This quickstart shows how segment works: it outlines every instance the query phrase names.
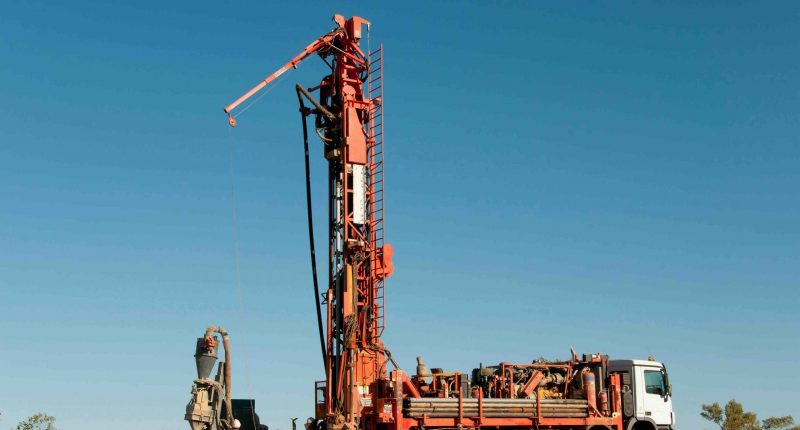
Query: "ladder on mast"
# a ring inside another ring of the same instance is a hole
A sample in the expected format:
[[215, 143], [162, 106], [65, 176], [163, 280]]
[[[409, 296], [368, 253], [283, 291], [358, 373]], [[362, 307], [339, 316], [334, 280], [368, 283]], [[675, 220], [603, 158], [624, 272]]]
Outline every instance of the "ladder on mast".
[[[366, 81], [368, 98], [373, 101], [367, 124], [367, 157], [369, 165], [368, 175], [370, 195], [368, 200], [369, 204], [368, 211], [372, 248], [370, 257], [374, 268], [381, 257], [379, 253], [383, 251], [384, 241], [384, 150], [383, 141], [384, 137], [383, 116], [383, 45], [368, 54], [369, 60], [369, 67]], [[385, 281], [383, 277], [376, 277], [373, 294], [375, 310], [374, 309], [375, 328], [372, 332], [372, 338], [370, 343], [375, 343], [384, 331], [386, 315], [385, 304]]]

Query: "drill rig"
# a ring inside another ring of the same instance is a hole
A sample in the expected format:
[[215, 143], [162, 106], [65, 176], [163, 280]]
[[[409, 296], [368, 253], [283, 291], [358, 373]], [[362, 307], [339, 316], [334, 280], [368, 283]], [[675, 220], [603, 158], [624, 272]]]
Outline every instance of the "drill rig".
[[[569, 360], [556, 362], [506, 363], [476, 368], [469, 374], [434, 368], [429, 371], [419, 356], [415, 375], [410, 376], [397, 366], [381, 339], [385, 326], [384, 282], [393, 272], [392, 247], [384, 241], [383, 46], [372, 51], [360, 45], [371, 24], [364, 18], [335, 15], [336, 28], [309, 44], [302, 52], [224, 109], [231, 127], [236, 127], [236, 109], [287, 71], [316, 53], [330, 69], [319, 83], [307, 89], [298, 84], [296, 88], [303, 129], [309, 236], [314, 293], [325, 380], [315, 383], [315, 416], [306, 423], [308, 430], [403, 430], [433, 428], [505, 428], [616, 429], [630, 428], [637, 419], [634, 411], [635, 365], [619, 365], [611, 372], [607, 355], [597, 354], [578, 356], [573, 350]], [[322, 143], [322, 153], [328, 165], [328, 273], [326, 289], [321, 295], [317, 275], [309, 165], [309, 119], [313, 119], [313, 129]], [[206, 415], [190, 413], [205, 401], [194, 394], [186, 415], [194, 430], [235, 429], [238, 416], [220, 412], [225, 402], [209, 403]], [[662, 377], [661, 396], [666, 403], [670, 395], [663, 365], [651, 362]], [[224, 387], [230, 387], [228, 362], [220, 364], [220, 373], [226, 375]], [[208, 350], [208, 335], [198, 340], [198, 355]], [[202, 416], [216, 416], [218, 424], [195, 419]]]

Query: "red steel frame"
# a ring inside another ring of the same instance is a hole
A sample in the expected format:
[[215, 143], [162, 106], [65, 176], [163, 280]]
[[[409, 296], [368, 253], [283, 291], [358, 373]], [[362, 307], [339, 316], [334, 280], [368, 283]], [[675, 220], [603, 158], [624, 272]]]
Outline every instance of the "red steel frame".
[[[326, 381], [316, 384], [315, 395], [325, 392], [318, 408], [318, 418], [324, 419], [328, 430], [365, 429], [407, 430], [412, 428], [515, 427], [538, 428], [588, 428], [596, 424], [618, 430], [622, 429], [620, 383], [619, 374], [610, 377], [612, 415], [604, 416], [591, 412], [587, 418], [542, 418], [537, 406], [537, 415], [526, 418], [495, 418], [483, 416], [483, 391], [479, 390], [479, 416], [463, 416], [459, 389], [459, 416], [454, 418], [409, 418], [402, 415], [403, 397], [420, 397], [420, 393], [404, 371], [397, 369], [386, 375], [387, 351], [380, 338], [385, 324], [383, 282], [394, 271], [391, 263], [392, 247], [384, 243], [383, 136], [382, 47], [366, 54], [360, 47], [363, 28], [369, 29], [369, 22], [359, 17], [345, 18], [338, 14], [334, 18], [337, 27], [310, 44], [297, 56], [225, 108], [231, 126], [235, 126], [234, 110], [290, 68], [294, 68], [314, 52], [329, 61], [333, 73], [311, 90], [332, 95], [329, 109], [337, 118], [335, 146], [326, 156], [329, 161], [329, 279], [324, 301], [327, 310]], [[363, 216], [358, 215], [360, 209], [353, 206], [362, 198], [366, 202]], [[360, 188], [356, 181], [364, 181], [363, 196], [355, 195]]]
[[[384, 206], [383, 183], [382, 48], [366, 53], [360, 47], [364, 26], [368, 31], [369, 22], [359, 17], [347, 18], [335, 15], [336, 29], [314, 41], [289, 62], [225, 108], [231, 126], [237, 125], [233, 114], [236, 108], [290, 68], [294, 68], [307, 57], [315, 53], [324, 58], [330, 58], [331, 74], [312, 90], [331, 95], [331, 112], [337, 116], [335, 147], [326, 157], [329, 161], [329, 279], [325, 299], [327, 319], [326, 371], [324, 410], [329, 426], [355, 427], [369, 408], [377, 380], [387, 380], [385, 350], [380, 338], [384, 325], [383, 283], [392, 271], [391, 257], [392, 247], [383, 241], [383, 220]], [[356, 207], [356, 203], [362, 201], [364, 208]]]

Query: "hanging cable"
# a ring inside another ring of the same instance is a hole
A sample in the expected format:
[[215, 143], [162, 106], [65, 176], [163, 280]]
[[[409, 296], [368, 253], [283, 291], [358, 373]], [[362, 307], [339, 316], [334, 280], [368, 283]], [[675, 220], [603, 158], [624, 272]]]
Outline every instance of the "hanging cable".
[[[327, 358], [321, 312], [320, 294], [318, 281], [313, 224], [313, 215], [311, 193], [310, 168], [309, 159], [309, 144], [307, 122], [307, 117], [312, 111], [304, 105], [301, 93], [302, 87], [298, 84], [296, 87], [300, 109], [303, 131], [304, 151], [305, 173], [306, 195], [309, 243], [314, 292], [314, 301], [316, 306], [316, 310], [320, 344], [323, 362], [327, 376], [328, 371]], [[309, 97], [308, 92], [302, 91]]]
[[[238, 302], [240, 310], [240, 314], [247, 320], [249, 319], [247, 311], [244, 305], [244, 293], [241, 284], [240, 244], [239, 237], [237, 215], [236, 187], [235, 174], [235, 162], [236, 156], [235, 152], [236, 146], [231, 128], [228, 128], [229, 154], [229, 170], [232, 229], [235, 265], [235, 283], [238, 294]], [[246, 348], [242, 346], [242, 360], [245, 376], [244, 380], [248, 392], [252, 398], [253, 391], [251, 383], [249, 360], [250, 355], [247, 352]], [[255, 410], [251, 407], [251, 414], [252, 422], [256, 422], [255, 417]], [[231, 405], [226, 403], [226, 407], [232, 412]], [[227, 332], [224, 337], [227, 346]], [[226, 370], [229, 365], [226, 361]], [[229, 424], [233, 427], [233, 421]], [[229, 380], [226, 384], [230, 384]], [[229, 357], [225, 359], [228, 361]]]

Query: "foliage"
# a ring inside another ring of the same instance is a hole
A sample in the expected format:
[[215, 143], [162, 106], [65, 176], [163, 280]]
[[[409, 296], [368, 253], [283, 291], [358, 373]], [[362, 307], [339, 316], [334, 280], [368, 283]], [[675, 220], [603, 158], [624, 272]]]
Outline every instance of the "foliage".
[[56, 430], [54, 424], [55, 418], [46, 414], [42, 413], [38, 413], [29, 417], [25, 420], [18, 423], [15, 430]]
[[702, 405], [701, 417], [713, 422], [719, 426], [721, 430], [800, 430], [800, 426], [794, 425], [794, 419], [790, 416], [768, 418], [759, 423], [756, 414], [751, 412], [745, 412], [742, 405], [735, 400], [731, 400], [723, 407], [716, 402], [710, 405]]
[[762, 421], [762, 430], [800, 430], [800, 425], [794, 425], [794, 421], [793, 417], [789, 416], [784, 416], [782, 417], [774, 417], [768, 418]]

